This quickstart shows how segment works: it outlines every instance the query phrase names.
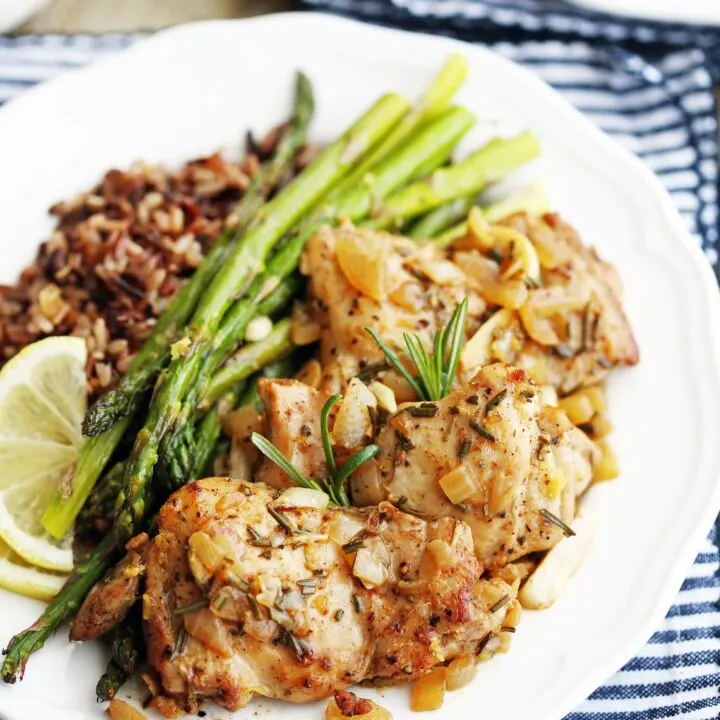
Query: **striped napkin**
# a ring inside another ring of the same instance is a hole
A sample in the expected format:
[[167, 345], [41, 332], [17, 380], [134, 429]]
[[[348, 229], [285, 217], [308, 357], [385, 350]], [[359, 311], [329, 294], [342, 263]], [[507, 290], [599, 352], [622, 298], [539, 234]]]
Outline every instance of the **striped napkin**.
[[[713, 65], [720, 37], [710, 30], [619, 21], [612, 18], [576, 10], [559, 0], [305, 0], [307, 5], [378, 23], [451, 35], [472, 41], [481, 41], [545, 79], [594, 122], [643, 159], [656, 172], [669, 191], [687, 225], [713, 265], [718, 267], [718, 149], [713, 82], [720, 79], [720, 63]], [[565, 720], [650, 720], [674, 717], [717, 720], [720, 715], [720, 527], [718, 523], [705, 542], [663, 624], [637, 656], [570, 715]], [[0, 103], [35, 84], [129, 46], [138, 36], [0, 37]]]

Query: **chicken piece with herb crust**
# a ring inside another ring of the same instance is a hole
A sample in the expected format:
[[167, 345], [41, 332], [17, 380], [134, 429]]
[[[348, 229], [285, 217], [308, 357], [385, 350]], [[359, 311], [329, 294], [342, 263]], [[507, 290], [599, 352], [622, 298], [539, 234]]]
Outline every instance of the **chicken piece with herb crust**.
[[385, 366], [385, 356], [364, 328], [371, 327], [392, 347], [403, 348], [403, 333], [415, 332], [429, 345], [435, 332], [447, 322], [454, 309], [467, 296], [469, 300], [467, 333], [471, 335], [478, 327], [487, 304], [469, 287], [465, 275], [432, 244], [420, 245], [412, 240], [384, 233], [377, 233], [345, 225], [336, 229], [324, 228], [309, 239], [300, 269], [309, 276], [310, 312], [321, 329], [320, 359], [325, 371], [322, 387], [340, 393], [352, 378], [359, 375], [363, 380], [378, 375], [395, 389], [399, 399], [415, 399], [411, 389], [394, 371], [377, 370]]
[[189, 484], [171, 496], [160, 512], [158, 532], [147, 555], [147, 581], [143, 604], [149, 663], [161, 680], [164, 696], [154, 698], [154, 706], [166, 713], [197, 708], [197, 702], [208, 698], [231, 710], [245, 706], [254, 694], [296, 702], [317, 700], [369, 677], [411, 681], [445, 660], [478, 653], [490, 633], [499, 633], [509, 610], [517, 605], [512, 588], [501, 580], [480, 580], [483, 569], [475, 558], [469, 526], [451, 518], [429, 522], [400, 511], [388, 503], [361, 510], [326, 507], [327, 497], [317, 491], [295, 488], [280, 492], [261, 485], [214, 478]]
[[374, 440], [381, 447], [378, 456], [360, 467], [349, 482], [354, 505], [375, 504], [384, 500], [428, 518], [451, 517], [461, 519], [470, 526], [478, 559], [487, 569], [495, 570], [524, 555], [553, 547], [563, 536], [564, 526], [574, 518], [576, 501], [590, 483], [600, 453], [590, 439], [570, 423], [562, 409], [545, 404], [541, 390], [529, 380], [524, 370], [499, 364], [485, 367], [471, 380], [438, 402], [406, 404], [391, 416]]

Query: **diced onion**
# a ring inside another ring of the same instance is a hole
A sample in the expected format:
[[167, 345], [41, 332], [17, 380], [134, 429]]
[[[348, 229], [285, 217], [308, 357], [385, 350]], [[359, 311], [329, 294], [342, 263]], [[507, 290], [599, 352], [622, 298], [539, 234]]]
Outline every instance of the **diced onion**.
[[604, 438], [612, 432], [613, 426], [610, 420], [604, 415], [600, 414], [596, 414], [592, 419], [590, 424], [591, 426], [590, 436], [594, 439]]
[[332, 432], [333, 443], [345, 448], [353, 448], [363, 444], [365, 438], [371, 434], [372, 424], [368, 408], [377, 408], [377, 399], [364, 383], [354, 377], [350, 382], [347, 390], [339, 406]]
[[453, 504], [457, 504], [462, 502], [477, 492], [477, 487], [473, 476], [467, 465], [461, 464], [443, 476], [439, 481], [439, 483], [444, 493]]
[[383, 584], [387, 581], [388, 575], [387, 569], [371, 551], [368, 547], [364, 547], [357, 550], [353, 566], [353, 575], [358, 578], [365, 587], [370, 590]]
[[491, 346], [499, 334], [509, 331], [516, 314], [510, 309], [501, 309], [485, 322], [480, 327], [470, 340], [466, 343], [461, 353], [460, 360], [461, 369], [469, 371], [487, 364], [493, 358]]
[[457, 565], [457, 554], [451, 545], [442, 539], [434, 539], [428, 544], [427, 549], [432, 556], [439, 568], [443, 570], [452, 568]]
[[147, 716], [127, 703], [117, 698], [113, 698], [108, 705], [107, 712], [111, 720], [147, 720]]
[[282, 492], [282, 493], [273, 504], [280, 507], [288, 507], [311, 508], [323, 509], [327, 507], [329, 503], [329, 496], [322, 491], [309, 488], [297, 487], [291, 487]]
[[442, 706], [444, 699], [446, 683], [446, 667], [436, 667], [428, 673], [420, 678], [413, 686], [411, 696], [411, 710], [418, 712], [429, 711], [438, 709]]
[[366, 528], [365, 520], [343, 511], [334, 513], [329, 530], [329, 536], [332, 541], [339, 545], [344, 545]]
[[196, 580], [199, 584], [203, 584], [209, 581], [213, 574], [220, 566], [223, 562], [226, 556], [222, 549], [203, 531], [198, 531], [191, 535], [188, 542], [188, 560], [191, 571]]
[[450, 691], [455, 691], [469, 684], [477, 676], [477, 666], [474, 657], [470, 656], [465, 656], [454, 660], [448, 665], [446, 673], [446, 688]]
[[595, 465], [593, 471], [593, 478], [595, 482], [602, 482], [614, 479], [619, 476], [620, 470], [619, 464], [615, 454], [610, 445], [605, 440], [598, 440], [596, 445], [602, 454], [601, 459]]
[[559, 400], [559, 405], [566, 413], [571, 422], [577, 426], [590, 421], [595, 413], [592, 401], [585, 393], [580, 392], [564, 397]]

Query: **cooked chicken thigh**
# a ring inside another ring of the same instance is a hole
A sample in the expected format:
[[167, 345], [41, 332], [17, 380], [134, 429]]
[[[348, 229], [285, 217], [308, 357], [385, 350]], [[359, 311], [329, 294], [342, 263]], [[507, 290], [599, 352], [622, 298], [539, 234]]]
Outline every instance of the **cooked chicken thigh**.
[[374, 504], [384, 499], [430, 518], [453, 517], [464, 520], [471, 528], [478, 560], [492, 571], [524, 555], [553, 547], [563, 536], [562, 522], [570, 524], [575, 514], [576, 499], [590, 484], [599, 452], [586, 435], [571, 424], [562, 410], [543, 403], [542, 395], [523, 370], [498, 364], [485, 367], [469, 382], [435, 403], [411, 403], [400, 408], [374, 440], [381, 447], [378, 456], [360, 468], [350, 480], [353, 504]]
[[404, 352], [403, 332], [416, 332], [429, 347], [435, 331], [447, 322], [450, 314], [464, 297], [469, 298], [467, 340], [479, 335], [462, 359], [460, 380], [469, 380], [481, 365], [500, 360], [526, 369], [538, 383], [554, 385], [563, 395], [581, 386], [598, 382], [612, 366], [636, 364], [639, 351], [621, 306], [620, 284], [615, 270], [581, 242], [574, 230], [554, 215], [539, 217], [515, 214], [493, 229], [489, 226], [482, 242], [471, 233], [459, 239], [447, 253], [431, 243], [422, 245], [405, 238], [348, 227], [320, 230], [308, 243], [301, 268], [310, 278], [310, 310], [321, 331], [321, 361], [325, 369], [323, 386], [334, 392], [342, 390], [353, 376], [375, 374], [399, 391], [399, 399], [414, 399], [411, 390], [393, 371], [379, 370], [386, 358], [364, 328], [370, 327], [391, 347]]
[[[371, 440], [381, 446], [379, 455], [358, 469], [349, 481], [353, 505], [375, 505], [385, 500], [429, 518], [454, 517], [469, 523], [478, 557], [486, 568], [496, 569], [528, 553], [550, 549], [564, 534], [554, 519], [570, 524], [575, 514], [576, 499], [590, 484], [599, 453], [594, 443], [580, 430], [571, 424], [563, 411], [546, 403], [543, 390], [530, 382], [525, 371], [500, 364], [488, 366], [441, 401], [430, 403], [405, 403], [388, 419]], [[271, 399], [266, 416], [267, 437], [292, 459], [305, 449], [305, 458], [323, 458], [313, 464], [306, 462], [301, 467], [308, 478], [325, 479], [327, 470], [312, 409], [323, 403], [324, 394], [296, 381], [270, 381], [264, 385], [264, 395]], [[306, 421], [311, 432], [297, 436], [285, 419], [290, 406], [309, 409]], [[269, 461], [264, 460], [258, 474], [277, 487], [290, 487], [293, 481]]]
[[477, 653], [490, 633], [499, 632], [507, 612], [516, 604], [512, 588], [501, 580], [480, 580], [483, 569], [474, 556], [469, 526], [451, 518], [428, 522], [385, 503], [362, 510], [323, 507], [323, 494], [298, 488], [281, 493], [262, 485], [215, 478], [191, 483], [174, 494], [161, 509], [158, 535], [152, 540], [147, 556], [146, 590], [143, 603], [149, 663], [159, 675], [165, 696], [154, 701], [160, 711], [194, 707], [197, 701], [209, 697], [230, 710], [245, 706], [254, 694], [297, 702], [319, 699], [366, 678], [414, 679], [444, 660]]

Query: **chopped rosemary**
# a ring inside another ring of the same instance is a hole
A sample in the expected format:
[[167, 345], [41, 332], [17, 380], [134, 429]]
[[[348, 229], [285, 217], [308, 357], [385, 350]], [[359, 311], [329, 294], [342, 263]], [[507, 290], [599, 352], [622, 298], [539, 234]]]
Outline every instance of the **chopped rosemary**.
[[498, 611], [506, 605], [511, 599], [509, 595], [505, 595], [490, 608], [489, 612], [492, 614]]
[[472, 444], [471, 438], [466, 436], [462, 441], [459, 447], [458, 452], [458, 457], [462, 461], [469, 451]]
[[342, 549], [345, 554], [351, 554], [366, 546], [362, 539], [359, 539], [349, 542], [342, 546]]
[[396, 439], [401, 450], [406, 452], [411, 450], [415, 448], [415, 444], [404, 434], [396, 429], [395, 434]]
[[502, 626], [501, 629], [502, 632], [514, 633], [516, 632], [516, 628], [511, 626]]
[[270, 540], [266, 537], [260, 534], [256, 529], [251, 526], [248, 526], [248, 530], [251, 536], [252, 542], [253, 545], [261, 547], [270, 547], [271, 545]]
[[413, 417], [420, 418], [425, 418], [434, 417], [438, 411], [438, 407], [436, 404], [429, 402], [424, 402], [417, 406], [412, 406], [405, 408], [406, 412]]
[[184, 627], [182, 627], [179, 632], [173, 649], [172, 654], [170, 659], [173, 660], [184, 651], [188, 639], [188, 635]]
[[477, 420], [472, 419], [469, 423], [470, 427], [476, 432], [483, 437], [487, 439], [492, 442], [495, 442], [496, 440], [495, 436], [491, 433], [481, 424]]
[[245, 593], [248, 593], [250, 589], [249, 583], [234, 575], [230, 575], [227, 580], [235, 587]]
[[293, 535], [297, 533], [297, 529], [292, 524], [285, 514], [269, 505], [267, 508], [268, 512], [283, 530], [284, 529], [288, 534]]
[[612, 364], [608, 359], [603, 356], [599, 356], [601, 357], [598, 357], [597, 362], [601, 367], [605, 369], [609, 369], [612, 368]]
[[544, 508], [539, 512], [545, 519], [554, 524], [562, 530], [566, 537], [571, 537], [577, 535], [567, 524], [558, 517], [548, 510]]
[[212, 603], [212, 607], [217, 610], [221, 610], [227, 600], [227, 595], [219, 595], [214, 598]]
[[485, 411], [486, 414], [496, 408], [506, 397], [508, 392], [506, 387], [499, 392], [486, 404]]
[[406, 513], [413, 515], [417, 517], [423, 517], [423, 513], [415, 508], [409, 505], [408, 497], [402, 496], [396, 501], [395, 505], [398, 509]]
[[334, 617], [337, 622], [341, 621], [344, 615], [344, 610], [340, 608], [335, 613]]
[[359, 613], [363, 612], [364, 608], [361, 598], [357, 594], [353, 594], [352, 598], [354, 607], [356, 612]]
[[255, 598], [252, 594], [248, 594], [247, 599], [254, 617], [257, 621], [262, 619], [262, 615], [259, 604]]
[[467, 512], [470, 508], [468, 504], [463, 502], [459, 503], [455, 506], [463, 512]]
[[362, 382], [367, 383], [367, 381], [375, 379], [379, 373], [390, 369], [391, 365], [387, 362], [382, 362], [367, 366], [356, 375], [357, 379], [361, 380]]
[[187, 613], [192, 612], [204, 608], [208, 606], [208, 601], [206, 597], [200, 600], [185, 606], [175, 608], [172, 612], [173, 615], [183, 615]]
[[435, 333], [432, 350], [428, 350], [420, 337], [416, 334], [403, 333], [407, 353], [417, 372], [416, 378], [407, 369], [395, 351], [385, 344], [370, 327], [365, 328], [393, 367], [411, 386], [419, 399], [427, 401], [442, 399], [449, 393], [455, 380], [466, 323], [468, 308], [468, 301], [466, 297], [454, 310], [446, 326], [440, 329]]

